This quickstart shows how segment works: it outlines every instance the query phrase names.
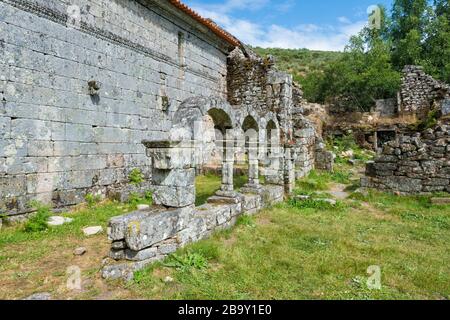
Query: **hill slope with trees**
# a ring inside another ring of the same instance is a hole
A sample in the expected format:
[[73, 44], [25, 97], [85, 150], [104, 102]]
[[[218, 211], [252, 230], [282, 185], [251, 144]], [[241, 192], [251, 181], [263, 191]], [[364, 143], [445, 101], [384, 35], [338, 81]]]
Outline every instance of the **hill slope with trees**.
[[450, 0], [436, 0], [432, 2], [425, 0], [395, 0], [391, 11], [381, 6], [381, 21], [380, 28], [365, 27], [359, 34], [352, 37], [344, 52], [331, 52], [311, 51], [306, 49], [292, 50], [254, 48], [258, 53], [265, 55], [270, 54], [274, 56], [280, 69], [292, 73], [295, 80], [303, 86], [305, 97], [309, 102], [331, 103], [336, 111], [369, 111], [377, 99], [395, 97], [401, 82], [401, 72], [405, 65], [422, 65], [427, 73], [439, 80], [450, 83]]

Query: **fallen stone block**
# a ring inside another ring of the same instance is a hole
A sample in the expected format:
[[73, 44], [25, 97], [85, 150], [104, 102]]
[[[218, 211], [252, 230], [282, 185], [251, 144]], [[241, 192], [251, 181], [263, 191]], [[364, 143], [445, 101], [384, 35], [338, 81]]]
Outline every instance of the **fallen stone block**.
[[150, 210], [150, 205], [143, 204], [139, 204], [138, 206], [137, 204], [137, 210], [139, 211], [143, 211]]
[[153, 258], [156, 256], [158, 251], [156, 247], [151, 247], [153, 248], [149, 248], [138, 251], [128, 250], [130, 249], [125, 250], [125, 257], [127, 260], [136, 261], [143, 261], [148, 259]]
[[102, 232], [103, 230], [104, 229], [100, 226], [93, 226], [91, 227], [87, 227], [83, 229], [83, 233], [87, 236], [90, 236], [98, 234]]
[[141, 216], [137, 219], [128, 220], [128, 224], [123, 231], [128, 248], [137, 251], [147, 248], [157, 243], [172, 237], [176, 235], [176, 233], [188, 227], [193, 217], [194, 211], [194, 206], [182, 208], [149, 213], [145, 216]]
[[87, 251], [88, 250], [84, 247], [78, 247], [80, 248], [76, 248], [73, 252], [73, 254], [77, 256], [81, 256], [85, 254]]
[[67, 223], [71, 223], [73, 220], [72, 218], [68, 218], [60, 216], [52, 216], [48, 219], [47, 224], [50, 226], [59, 226]]

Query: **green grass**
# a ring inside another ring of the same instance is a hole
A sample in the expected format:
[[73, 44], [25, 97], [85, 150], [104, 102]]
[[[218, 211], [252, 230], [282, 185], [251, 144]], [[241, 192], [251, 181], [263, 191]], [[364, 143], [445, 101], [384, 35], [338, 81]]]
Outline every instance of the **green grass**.
[[1, 231], [0, 242], [0, 250], [4, 245], [13, 244], [25, 243], [31, 241], [40, 241], [46, 239], [57, 239], [62, 237], [71, 236], [81, 238], [83, 237], [82, 228], [94, 225], [100, 225], [106, 228], [110, 218], [129, 212], [135, 209], [135, 205], [125, 204], [121, 204], [114, 202], [108, 202], [92, 207], [88, 207], [72, 213], [63, 214], [63, 216], [69, 217], [74, 219], [73, 222], [55, 227], [50, 227], [32, 232], [26, 232], [23, 225], [16, 225], [4, 228]]
[[[108, 292], [121, 293], [121, 297], [144, 299], [450, 299], [450, 251], [448, 245], [450, 238], [450, 206], [431, 205], [430, 196], [396, 196], [391, 194], [372, 191], [367, 193], [353, 193], [349, 199], [338, 201], [338, 206], [329, 206], [318, 198], [307, 203], [285, 202], [265, 210], [254, 216], [240, 216], [234, 228], [218, 232], [209, 239], [187, 246], [165, 260], [136, 273], [134, 280], [130, 283], [108, 282]], [[105, 233], [94, 239], [87, 239], [80, 230], [85, 226], [102, 225], [105, 229], [110, 218], [134, 210], [135, 203], [105, 202], [64, 215], [75, 219], [72, 223], [36, 232], [25, 232], [22, 225], [2, 228], [0, 235], [0, 297], [18, 297], [27, 296], [20, 290], [27, 283], [27, 294], [37, 291], [49, 291], [58, 296], [57, 288], [65, 282], [65, 268], [75, 259], [71, 251], [78, 245], [90, 245], [87, 255], [78, 259], [90, 259], [90, 263], [83, 272], [90, 285], [87, 291], [73, 298], [94, 298], [105, 293], [105, 286], [97, 283], [100, 264], [109, 247]], [[316, 194], [321, 188], [325, 195], [329, 184], [348, 181], [343, 166], [338, 166], [344, 175], [314, 171], [306, 180], [309, 191], [302, 190], [303, 182], [299, 181], [297, 193]], [[206, 196], [220, 186], [220, 177], [207, 176], [197, 178], [197, 190]], [[369, 290], [366, 284], [368, 266], [381, 267], [381, 290]], [[246, 182], [245, 177], [237, 177], [242, 184]], [[174, 281], [163, 281], [169, 275]], [[55, 283], [54, 291], [49, 285]], [[101, 249], [95, 253], [101, 242]]]
[[[170, 275], [175, 279], [174, 283], [163, 283], [155, 270], [168, 270], [163, 265], [153, 266], [139, 273], [139, 280], [129, 284], [129, 288], [144, 298], [179, 299], [446, 299], [450, 298], [449, 274], [450, 254], [448, 247], [450, 206], [431, 206], [428, 198], [414, 197], [396, 197], [384, 194], [370, 193], [368, 205], [380, 203], [394, 207], [386, 211], [373, 207], [369, 212], [363, 207], [355, 209], [349, 206], [344, 211], [329, 207], [301, 208], [287, 204], [281, 204], [258, 215], [252, 228], [247, 222], [238, 224], [233, 230], [217, 234], [211, 238], [184, 249], [180, 254], [198, 254], [208, 259], [207, 268], [169, 268]], [[368, 267], [374, 265], [381, 267], [381, 290], [369, 290], [366, 284]], [[404, 214], [409, 212], [422, 212], [422, 215]]]
[[[221, 177], [211, 174], [206, 175], [198, 176], [196, 178], [196, 200], [195, 202], [196, 206], [200, 206], [206, 203], [207, 199], [212, 196], [220, 189], [221, 183]], [[247, 176], [243, 175], [234, 175], [234, 186], [235, 190], [239, 190], [241, 188], [246, 184], [248, 180]]]
[[298, 189], [295, 191], [299, 194], [309, 194], [316, 191], [324, 191], [329, 189], [331, 183], [350, 184], [352, 180], [352, 173], [344, 171], [341, 167], [337, 166], [333, 172], [329, 172], [316, 170], [311, 171], [309, 175], [305, 178], [297, 181], [296, 184]]

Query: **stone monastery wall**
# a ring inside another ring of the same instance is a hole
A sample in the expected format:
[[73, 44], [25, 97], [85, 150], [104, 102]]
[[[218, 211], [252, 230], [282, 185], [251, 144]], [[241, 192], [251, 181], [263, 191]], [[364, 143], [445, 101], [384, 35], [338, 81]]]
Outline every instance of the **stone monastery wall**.
[[14, 214], [26, 212], [29, 200], [34, 199], [60, 206], [72, 205], [83, 201], [86, 193], [108, 194], [120, 190], [129, 182], [128, 175], [132, 169], [138, 168], [150, 179], [150, 159], [146, 156], [142, 140], [162, 140], [167, 138], [172, 116], [182, 101], [194, 96], [207, 96], [226, 97], [227, 56], [229, 44], [217, 36], [207, 28], [164, 1], [80, 0], [67, 1], [45, 0], [0, 0], [0, 211]]

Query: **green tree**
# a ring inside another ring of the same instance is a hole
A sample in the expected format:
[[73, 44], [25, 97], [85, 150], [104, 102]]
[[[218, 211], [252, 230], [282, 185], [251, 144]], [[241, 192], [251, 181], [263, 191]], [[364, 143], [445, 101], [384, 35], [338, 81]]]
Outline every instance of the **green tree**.
[[312, 101], [323, 103], [327, 102], [333, 105], [333, 110], [341, 112], [350, 111], [369, 111], [375, 104], [375, 100], [380, 99], [394, 97], [400, 85], [400, 74], [392, 68], [390, 49], [391, 45], [387, 30], [388, 22], [386, 10], [382, 7], [382, 20], [381, 29], [374, 29], [364, 28], [358, 35], [351, 38], [349, 45], [345, 48], [345, 53], [341, 58], [325, 67], [322, 73], [313, 73], [307, 76], [302, 82], [306, 98]]
[[402, 69], [405, 65], [418, 64], [422, 63], [423, 45], [423, 41], [425, 40], [427, 27], [429, 23], [429, 15], [431, 11], [427, 0], [395, 0], [392, 12], [392, 19], [390, 35], [393, 41], [392, 46], [393, 53], [392, 55], [393, 63], [398, 69]]
[[450, 0], [437, 0], [433, 3], [435, 9], [431, 17], [430, 22], [426, 30], [428, 37], [425, 42], [423, 64], [427, 72], [431, 74], [435, 77], [450, 84]]

